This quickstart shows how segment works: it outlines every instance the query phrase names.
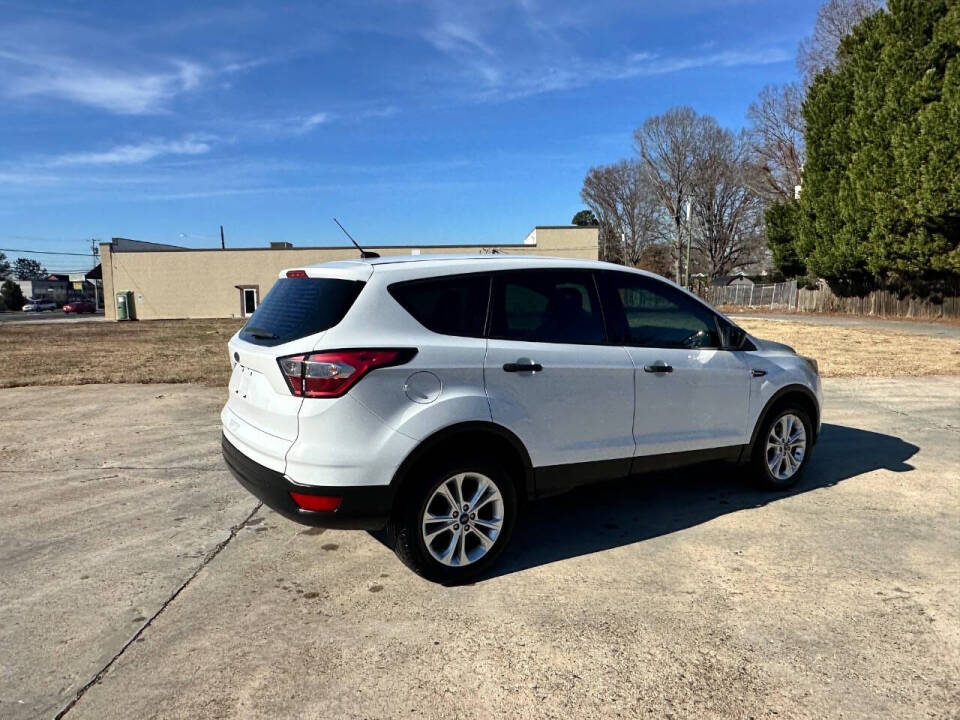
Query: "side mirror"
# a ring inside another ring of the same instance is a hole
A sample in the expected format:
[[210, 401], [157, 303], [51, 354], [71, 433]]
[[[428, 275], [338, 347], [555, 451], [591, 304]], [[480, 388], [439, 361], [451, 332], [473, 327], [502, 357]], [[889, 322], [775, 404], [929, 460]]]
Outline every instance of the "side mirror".
[[723, 350], [739, 350], [744, 346], [746, 339], [746, 333], [743, 329], [733, 325], [728, 325], [722, 322], [721, 327], [721, 337]]

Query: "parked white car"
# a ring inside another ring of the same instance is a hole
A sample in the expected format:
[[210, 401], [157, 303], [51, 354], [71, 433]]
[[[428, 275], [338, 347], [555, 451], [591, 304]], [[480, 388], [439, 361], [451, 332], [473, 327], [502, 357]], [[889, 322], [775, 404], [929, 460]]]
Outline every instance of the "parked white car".
[[820, 427], [822, 392], [816, 361], [798, 355], [787, 346], [754, 338], [695, 296], [656, 275], [602, 262], [498, 255], [413, 256], [326, 263], [285, 272], [241, 331], [228, 342], [233, 370], [222, 418], [224, 458], [239, 482], [277, 512], [303, 524], [340, 528], [384, 529], [398, 556], [416, 572], [441, 583], [463, 582], [486, 570], [507, 546], [521, 503], [588, 483], [708, 460], [727, 460], [747, 465], [762, 484], [777, 491], [792, 487], [807, 464]]
[[44, 299], [35, 299], [31, 298], [28, 303], [22, 307], [22, 311], [26, 312], [37, 311], [49, 311], [56, 310], [57, 306], [55, 302]]

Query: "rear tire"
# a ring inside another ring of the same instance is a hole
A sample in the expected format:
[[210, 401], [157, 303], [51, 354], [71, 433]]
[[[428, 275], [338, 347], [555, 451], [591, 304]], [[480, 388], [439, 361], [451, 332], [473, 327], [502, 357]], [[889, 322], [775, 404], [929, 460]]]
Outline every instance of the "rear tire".
[[758, 431], [751, 461], [755, 478], [760, 486], [774, 490], [785, 490], [794, 486], [800, 478], [808, 463], [813, 437], [813, 427], [809, 416], [804, 408], [791, 403], [776, 407], [764, 420]]
[[396, 554], [409, 568], [426, 579], [446, 585], [455, 585], [470, 581], [488, 570], [502, 553], [509, 541], [515, 524], [518, 508], [516, 489], [513, 480], [498, 463], [482, 457], [467, 458], [423, 465], [411, 471], [416, 474], [407, 485], [389, 529], [390, 540]]

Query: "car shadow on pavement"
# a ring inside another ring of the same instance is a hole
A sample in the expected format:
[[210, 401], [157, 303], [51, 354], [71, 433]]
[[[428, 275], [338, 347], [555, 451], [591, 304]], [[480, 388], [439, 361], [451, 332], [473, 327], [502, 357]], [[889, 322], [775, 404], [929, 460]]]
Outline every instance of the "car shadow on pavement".
[[907, 472], [914, 468], [906, 462], [920, 449], [894, 436], [825, 423], [802, 480], [791, 490], [784, 492], [765, 491], [751, 486], [747, 468], [714, 463], [663, 473], [636, 476], [623, 480], [580, 488], [570, 493], [530, 504], [517, 523], [512, 541], [492, 570], [479, 581], [574, 557], [631, 544], [695, 526], [731, 512], [759, 507], [816, 489], [831, 487], [844, 480], [876, 470]]

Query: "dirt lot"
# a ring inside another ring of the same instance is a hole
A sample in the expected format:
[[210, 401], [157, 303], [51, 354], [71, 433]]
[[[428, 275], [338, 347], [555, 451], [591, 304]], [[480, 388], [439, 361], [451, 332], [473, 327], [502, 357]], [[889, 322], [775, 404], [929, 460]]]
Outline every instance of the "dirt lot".
[[[242, 324], [236, 320], [183, 320], [128, 323], [97, 323], [30, 325], [0, 324], [0, 387], [127, 382], [132, 383], [193, 383], [224, 388], [230, 371], [225, 342]], [[817, 326], [803, 321], [745, 318], [739, 321], [747, 330], [765, 338], [789, 344], [802, 353], [817, 357], [824, 377], [960, 374], [960, 337], [921, 336], [915, 329], [899, 331], [886, 327]]]
[[824, 430], [804, 480], [794, 492], [776, 496], [752, 490], [735, 471], [700, 468], [582, 491], [531, 506], [496, 574], [467, 587], [445, 589], [412, 576], [371, 534], [304, 529], [261, 507], [225, 472], [218, 450], [220, 389], [178, 385], [132, 385], [0, 390], [0, 476], [6, 501], [0, 505], [0, 718], [128, 718], [285, 717], [323, 718], [420, 717], [948, 718], [960, 707], [960, 377], [827, 380]]

